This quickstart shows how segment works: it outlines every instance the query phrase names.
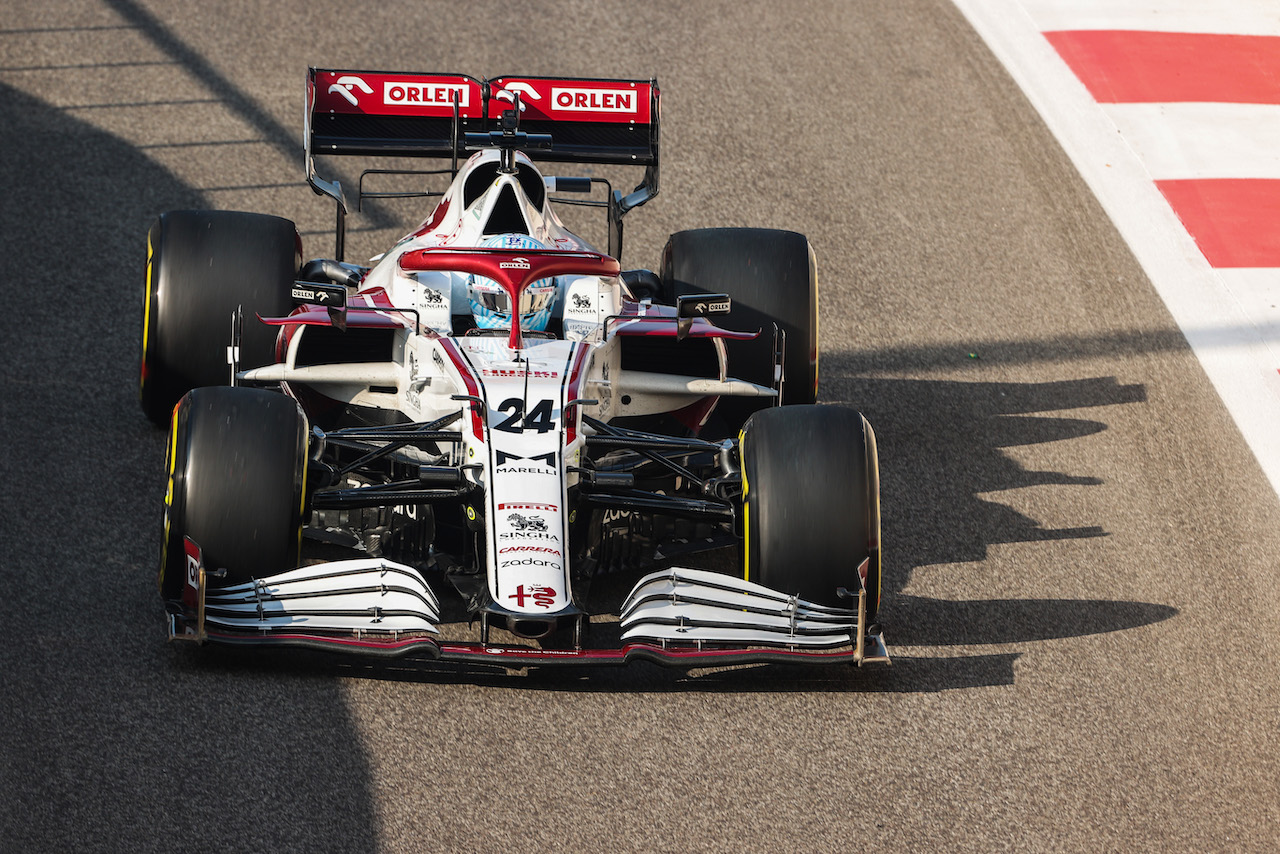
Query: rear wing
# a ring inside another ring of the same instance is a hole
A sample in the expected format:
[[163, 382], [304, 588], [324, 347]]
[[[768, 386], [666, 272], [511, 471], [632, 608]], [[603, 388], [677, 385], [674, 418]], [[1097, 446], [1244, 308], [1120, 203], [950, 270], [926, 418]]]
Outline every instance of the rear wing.
[[524, 152], [531, 158], [544, 161], [645, 166], [644, 179], [629, 195], [615, 190], [609, 202], [611, 255], [615, 230], [621, 251], [621, 216], [655, 196], [659, 187], [659, 88], [656, 80], [503, 76], [483, 80], [460, 74], [374, 72], [309, 68], [307, 77], [305, 142], [307, 181], [317, 193], [333, 197], [338, 205], [338, 258], [341, 251], [346, 202], [339, 182], [322, 179], [315, 171], [313, 155], [350, 155], [449, 158], [456, 174], [457, 158], [467, 153], [466, 134], [499, 131], [502, 113], [520, 103], [520, 130], [551, 135], [551, 146]]

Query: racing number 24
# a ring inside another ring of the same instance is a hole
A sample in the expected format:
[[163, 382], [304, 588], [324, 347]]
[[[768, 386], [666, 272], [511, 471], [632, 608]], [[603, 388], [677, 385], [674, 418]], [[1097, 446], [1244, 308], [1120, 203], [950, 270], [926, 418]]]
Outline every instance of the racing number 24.
[[555, 429], [555, 422], [552, 416], [552, 400], [542, 399], [525, 414], [523, 399], [513, 397], [505, 400], [496, 408], [500, 412], [509, 412], [508, 416], [499, 423], [494, 428], [507, 432], [519, 433], [528, 430], [534, 430], [540, 434]]

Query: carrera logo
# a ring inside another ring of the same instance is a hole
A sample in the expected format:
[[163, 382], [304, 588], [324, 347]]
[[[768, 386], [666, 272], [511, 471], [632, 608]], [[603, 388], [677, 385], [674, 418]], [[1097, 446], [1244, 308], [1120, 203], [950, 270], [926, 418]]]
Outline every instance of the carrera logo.
[[559, 550], [554, 548], [538, 546], [509, 546], [499, 549], [499, 553], [502, 554], [517, 552], [535, 552], [546, 553], [558, 556], [561, 554]]
[[552, 88], [551, 106], [553, 110], [574, 111], [631, 113], [637, 112], [637, 92], [632, 90], [593, 89], [577, 88]]
[[511, 269], [528, 270], [531, 266], [527, 258], [521, 257], [516, 257], [506, 261], [500, 262], [499, 267], [503, 269]]
[[440, 106], [449, 107], [456, 101], [460, 108], [469, 107], [469, 88], [465, 87], [438, 83], [428, 83], [401, 81], [389, 81], [384, 83], [384, 104], [397, 106], [412, 105]]
[[501, 503], [497, 506], [499, 511], [514, 510], [529, 510], [554, 512], [558, 509], [555, 504], [523, 502], [521, 503]]

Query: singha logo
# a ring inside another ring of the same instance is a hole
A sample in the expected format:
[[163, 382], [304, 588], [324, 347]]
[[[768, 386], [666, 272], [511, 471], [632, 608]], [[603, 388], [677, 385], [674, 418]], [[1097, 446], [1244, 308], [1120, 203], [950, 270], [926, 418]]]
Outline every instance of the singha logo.
[[576, 293], [572, 295], [573, 307], [577, 309], [589, 309], [592, 305], [591, 300], [584, 296]]
[[443, 305], [443, 295], [438, 291], [431, 289], [424, 289], [421, 295], [423, 303], [429, 305]]
[[513, 513], [508, 516], [508, 521], [516, 530], [541, 531], [547, 531], [545, 522], [542, 518], [533, 516], [527, 517], [517, 513]]

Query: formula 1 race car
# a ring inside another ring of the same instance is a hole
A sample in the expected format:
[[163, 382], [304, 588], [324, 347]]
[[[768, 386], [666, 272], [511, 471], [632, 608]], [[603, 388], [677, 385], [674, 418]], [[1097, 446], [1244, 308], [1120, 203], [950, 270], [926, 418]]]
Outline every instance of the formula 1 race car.
[[[294, 223], [272, 216], [226, 211], [173, 211], [160, 216], [149, 233], [139, 399], [149, 419], [170, 428], [159, 583], [172, 639], [239, 645], [287, 645], [508, 666], [623, 663], [638, 658], [685, 667], [757, 662], [889, 662], [878, 624], [881, 564], [877, 453], [873, 429], [854, 409], [817, 405], [817, 307], [815, 260], [806, 237], [766, 229], [701, 229], [671, 235], [657, 271], [621, 269], [623, 215], [658, 194], [659, 88], [655, 80], [499, 78], [310, 69], [306, 89], [306, 171], [312, 189], [338, 202], [334, 257], [304, 261]], [[342, 187], [315, 171], [317, 155], [449, 159], [448, 170], [365, 169], [357, 198], [439, 196], [428, 220], [367, 266], [344, 261], [346, 198]], [[608, 252], [599, 252], [565, 227], [551, 203], [600, 206], [606, 212]], [[439, 175], [444, 191], [364, 192], [364, 180], [389, 175]], [[593, 173], [600, 167], [644, 167], [641, 182], [626, 195]], [[590, 175], [544, 176], [534, 161], [574, 164]]]

